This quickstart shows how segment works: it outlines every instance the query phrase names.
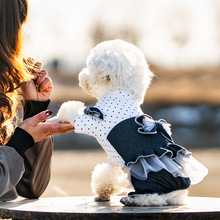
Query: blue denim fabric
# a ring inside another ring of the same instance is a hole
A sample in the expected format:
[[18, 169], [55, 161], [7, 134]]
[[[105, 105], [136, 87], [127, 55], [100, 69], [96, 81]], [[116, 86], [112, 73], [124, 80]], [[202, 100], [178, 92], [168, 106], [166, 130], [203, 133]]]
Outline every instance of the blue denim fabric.
[[186, 151], [186, 149], [174, 143], [171, 137], [167, 133], [160, 122], [158, 121], [155, 126], [154, 131], [146, 133], [140, 132], [140, 124], [136, 122], [135, 117], [132, 117], [121, 122], [114, 127], [110, 132], [107, 137], [107, 139], [124, 160], [126, 165], [130, 162], [136, 162], [139, 157], [142, 156], [156, 155], [156, 156], [160, 157], [165, 154], [170, 157], [175, 157], [177, 153], [182, 150]]
[[177, 177], [175, 177], [167, 171], [163, 169], [164, 170], [162, 170], [158, 172], [149, 172], [148, 177], [146, 180], [141, 180], [134, 178], [136, 177], [131, 176], [131, 180], [133, 187], [134, 185], [135, 192], [128, 193], [130, 194], [128, 195], [139, 194], [148, 194], [155, 193], [162, 194], [171, 192], [176, 190], [187, 189], [190, 185], [191, 182], [189, 178]]
[[[146, 156], [155, 155], [159, 157], [165, 154], [171, 158], [175, 158], [178, 152], [182, 150], [186, 152], [188, 151], [184, 148], [174, 143], [173, 140], [167, 132], [163, 127], [162, 123], [165, 123], [161, 120], [156, 122], [154, 127], [150, 132], [145, 132], [141, 123], [141, 116], [130, 118], [125, 120], [116, 125], [111, 131], [107, 137], [108, 140], [115, 149], [121, 156], [124, 160], [126, 165], [130, 162], [136, 162], [140, 156]], [[191, 182], [189, 178], [179, 177], [175, 177], [165, 169], [163, 169], [158, 172], [149, 172], [147, 180], [140, 180], [131, 175], [131, 180], [133, 187], [134, 185], [135, 192], [131, 192], [129, 195], [135, 194], [139, 194], [156, 193], [162, 194], [171, 192], [175, 190], [186, 189], [189, 187]]]

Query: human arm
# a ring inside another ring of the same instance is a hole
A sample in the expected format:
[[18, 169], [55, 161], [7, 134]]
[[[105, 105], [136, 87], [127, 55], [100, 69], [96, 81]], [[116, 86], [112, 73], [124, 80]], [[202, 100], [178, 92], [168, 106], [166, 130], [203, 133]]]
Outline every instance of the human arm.
[[[29, 118], [21, 124], [22, 128], [18, 127], [15, 131], [10, 140], [5, 146], [0, 147], [0, 200], [9, 200], [14, 199], [18, 196], [14, 185], [17, 185], [17, 190], [20, 195], [29, 198], [35, 198], [40, 196], [45, 189], [49, 181], [50, 175], [50, 164], [53, 146], [53, 141], [50, 135], [65, 133], [73, 130], [73, 126], [66, 124], [53, 124], [43, 123], [49, 116], [48, 112], [44, 112], [35, 117], [30, 118], [41, 111], [46, 109], [49, 103], [49, 98], [52, 88], [52, 82], [48, 79], [47, 75], [43, 74], [43, 79], [40, 75], [41, 82], [33, 80], [22, 85], [22, 93], [26, 101], [25, 114], [24, 119]], [[30, 112], [30, 106], [33, 107]], [[38, 83], [37, 88], [35, 83]], [[45, 84], [44, 82], [50, 82]]]
[[[45, 145], [52, 145], [46, 142], [49, 140], [46, 138], [53, 134], [59, 134], [68, 132], [73, 130], [72, 125], [68, 124], [50, 123], [44, 122], [49, 116], [48, 111], [45, 111], [31, 118], [27, 119], [17, 128], [9, 141], [6, 146], [0, 147], [0, 200], [9, 200], [17, 198], [17, 193], [15, 189], [16, 184], [19, 195], [29, 198], [37, 198], [42, 194], [46, 187], [48, 183], [50, 175], [49, 176], [50, 168], [50, 160], [52, 152], [52, 147], [48, 149]], [[36, 144], [33, 148], [35, 142], [41, 143], [41, 145]], [[42, 143], [41, 140], [45, 140]], [[23, 169], [25, 164], [25, 170]], [[20, 183], [17, 185], [18, 181]]]
[[[17, 128], [6, 146], [0, 147], [0, 200], [9, 200], [17, 198], [17, 192], [21, 196], [29, 198], [38, 198], [45, 190], [50, 178], [50, 163], [53, 145], [52, 140], [49, 136], [53, 134], [59, 134], [68, 132], [74, 130], [71, 124], [61, 124], [41, 122], [46, 120], [49, 116], [47, 113], [49, 111], [45, 111], [31, 118], [27, 119]], [[44, 129], [48, 130], [47, 134], [41, 135], [46, 132]], [[35, 144], [35, 139], [40, 141]], [[30, 135], [27, 131], [28, 131], [32, 134]], [[17, 191], [16, 193], [15, 187], [16, 186]], [[39, 133], [40, 135], [35, 135]]]
[[49, 182], [50, 178], [51, 159], [52, 155], [53, 147], [53, 138], [49, 135], [55, 134], [59, 134], [69, 132], [73, 130], [73, 127], [69, 124], [59, 124], [44, 122], [49, 116], [47, 111], [45, 111], [31, 118], [26, 119], [19, 127], [25, 130], [33, 137], [34, 141], [34, 145], [25, 152], [23, 157], [25, 168], [24, 174], [16, 187], [19, 195], [24, 197], [31, 198], [36, 198], [42, 195], [46, 188]]
[[23, 174], [24, 170], [24, 166], [22, 158], [14, 148], [6, 146], [1, 146], [0, 149], [0, 201], [5, 201], [14, 199], [17, 197], [17, 193], [15, 189], [15, 186], [21, 178]]
[[30, 148], [34, 145], [34, 141], [32, 137], [24, 130], [17, 127], [15, 131], [6, 145], [0, 147], [0, 200], [3, 201], [11, 200], [16, 198], [17, 196], [17, 192], [15, 188], [15, 187], [21, 178], [25, 170], [23, 157], [26, 150]]
[[[21, 196], [29, 198], [36, 198], [42, 195], [46, 188], [48, 184], [50, 179], [51, 165], [51, 160], [53, 149], [53, 138], [54, 137], [50, 136], [45, 139], [38, 142], [34, 143], [33, 147], [27, 150], [24, 155], [23, 158], [25, 169], [25, 171], [22, 177], [16, 187], [18, 194]], [[24, 112], [24, 120], [33, 116], [47, 109], [50, 102], [49, 99], [53, 88], [52, 83], [45, 70], [41, 71], [42, 64], [38, 62], [38, 67], [40, 70], [40, 74], [37, 74], [31, 70], [36, 76], [35, 79], [25, 83], [21, 86], [21, 90], [25, 101]]]
[[49, 137], [39, 142], [35, 143], [33, 147], [28, 149], [25, 153], [23, 158], [25, 169], [25, 171], [22, 177], [19, 182], [16, 186], [16, 189], [19, 195], [23, 197], [29, 198], [31, 199], [40, 197], [43, 194], [47, 187], [50, 180], [51, 172], [51, 159], [53, 151], [53, 137]]
[[25, 161], [25, 154], [28, 150], [29, 149], [33, 149], [34, 144], [34, 140], [31, 135], [24, 130], [18, 127], [13, 134], [6, 146], [1, 146], [0, 149], [0, 200], [6, 201], [7, 200], [15, 199], [17, 197], [17, 193], [15, 189], [15, 187], [22, 177], [23, 173], [26, 172], [24, 165]]
[[[54, 142], [52, 136], [50, 136], [45, 139], [41, 141], [34, 143], [34, 146], [27, 150], [24, 154], [23, 161], [24, 161], [25, 171], [22, 177], [19, 182], [16, 186], [17, 191], [20, 196], [28, 198], [37, 198], [41, 196], [45, 190], [50, 180], [51, 172], [51, 159], [53, 151]], [[45, 101], [36, 101], [28, 100], [25, 102], [24, 113], [24, 119], [30, 118], [35, 115], [44, 110], [46, 110], [50, 102], [49, 100]]]

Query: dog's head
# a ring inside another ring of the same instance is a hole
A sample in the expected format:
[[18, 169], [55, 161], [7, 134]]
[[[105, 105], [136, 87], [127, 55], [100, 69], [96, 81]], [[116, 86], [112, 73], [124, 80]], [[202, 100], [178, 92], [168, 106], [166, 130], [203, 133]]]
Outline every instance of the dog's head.
[[99, 99], [106, 95], [108, 92], [113, 91], [119, 89], [128, 91], [134, 94], [140, 104], [143, 102], [146, 91], [150, 84], [153, 74], [149, 69], [143, 53], [142, 51], [132, 44], [121, 40], [111, 40], [102, 42], [92, 49], [87, 59], [87, 67], [82, 70], [79, 75], [79, 83], [81, 87], [87, 91], [90, 95], [95, 97]]

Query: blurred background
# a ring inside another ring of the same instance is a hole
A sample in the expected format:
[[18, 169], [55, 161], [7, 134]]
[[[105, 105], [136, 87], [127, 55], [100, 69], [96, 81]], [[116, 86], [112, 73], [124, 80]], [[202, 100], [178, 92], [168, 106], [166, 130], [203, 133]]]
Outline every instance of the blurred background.
[[[86, 64], [86, 58], [91, 48], [101, 41], [115, 39], [122, 39], [133, 43], [144, 52], [151, 69], [156, 76], [147, 92], [142, 108], [144, 112], [150, 115], [155, 119], [165, 118], [172, 126], [173, 137], [176, 143], [184, 146], [191, 151], [195, 157], [209, 169], [209, 174], [203, 182], [190, 188], [190, 196], [207, 196], [220, 197], [219, 185], [220, 181], [219, 161], [220, 133], [220, 26], [220, 0], [140, 0], [136, 1], [130, 0], [79, 0], [29, 0], [29, 16], [24, 28], [24, 44], [23, 53], [25, 57], [30, 56], [43, 63], [53, 81], [54, 87], [50, 108], [56, 113], [62, 102], [70, 100], [79, 100], [84, 102], [88, 105], [92, 105], [97, 101], [82, 90], [78, 85], [78, 73]], [[91, 173], [96, 163], [107, 162], [106, 155], [94, 138], [89, 136], [72, 133], [63, 135], [55, 136], [55, 149], [52, 164], [52, 179], [44, 196], [58, 196], [91, 195], [90, 180]]]

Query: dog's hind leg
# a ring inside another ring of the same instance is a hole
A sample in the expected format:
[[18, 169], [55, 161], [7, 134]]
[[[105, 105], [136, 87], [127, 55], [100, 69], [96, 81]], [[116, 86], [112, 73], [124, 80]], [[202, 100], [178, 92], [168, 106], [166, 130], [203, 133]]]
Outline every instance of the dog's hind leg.
[[122, 187], [118, 186], [118, 179], [121, 175], [122, 171], [123, 172], [120, 167], [116, 165], [113, 166], [109, 164], [103, 163], [101, 164], [97, 164], [93, 172], [92, 173], [92, 178], [91, 185], [93, 192], [95, 195], [95, 200], [98, 201], [109, 201], [111, 196], [116, 195], [121, 192], [121, 188]]
[[188, 190], [186, 189], [182, 190], [178, 190], [168, 193], [164, 194], [160, 194], [154, 193], [150, 194], [134, 195], [121, 198], [120, 202], [125, 205], [128, 206], [156, 206], [175, 205], [183, 205], [187, 203], [187, 200]]

